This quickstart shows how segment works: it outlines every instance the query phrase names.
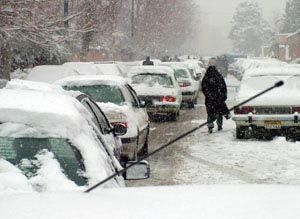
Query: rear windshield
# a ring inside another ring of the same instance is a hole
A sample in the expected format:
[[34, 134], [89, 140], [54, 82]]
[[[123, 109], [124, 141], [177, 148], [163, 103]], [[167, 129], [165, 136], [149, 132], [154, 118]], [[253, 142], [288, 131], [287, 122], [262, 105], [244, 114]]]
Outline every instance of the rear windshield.
[[98, 102], [108, 103], [109, 102], [119, 105], [122, 105], [125, 101], [124, 97], [119, 87], [111, 85], [94, 85], [90, 86], [81, 86], [65, 87], [65, 89], [79, 91], [88, 95], [95, 101]]
[[146, 73], [144, 74], [139, 74], [132, 77], [132, 83], [135, 84], [146, 84], [146, 85], [151, 87], [158, 84], [159, 85], [166, 87], [173, 87], [173, 83], [172, 79], [169, 75], [165, 74], [158, 74]]
[[81, 174], [84, 170], [83, 161], [81, 156], [78, 150], [69, 143], [66, 139], [56, 138], [18, 138], [0, 137], [0, 159], [4, 159], [17, 167], [22, 171], [24, 175], [30, 178], [37, 175], [38, 168], [39, 170], [42, 164], [38, 162], [37, 155], [47, 152], [52, 152], [55, 158], [58, 162], [62, 171], [69, 179], [73, 181], [78, 185], [86, 185], [86, 180]]
[[186, 78], [184, 79], [190, 78], [188, 76], [188, 72], [186, 70], [182, 69], [179, 69], [175, 70], [175, 76], [177, 79], [181, 78]]

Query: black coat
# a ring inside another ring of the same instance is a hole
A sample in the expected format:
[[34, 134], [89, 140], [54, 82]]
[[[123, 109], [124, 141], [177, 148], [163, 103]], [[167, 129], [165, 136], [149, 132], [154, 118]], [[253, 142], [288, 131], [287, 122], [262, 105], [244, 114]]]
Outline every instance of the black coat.
[[225, 102], [227, 99], [227, 87], [224, 79], [222, 76], [214, 66], [210, 66], [207, 70], [205, 75], [202, 81], [202, 91], [205, 97], [205, 103], [208, 115], [214, 115], [218, 114], [225, 115], [229, 113], [227, 106]]

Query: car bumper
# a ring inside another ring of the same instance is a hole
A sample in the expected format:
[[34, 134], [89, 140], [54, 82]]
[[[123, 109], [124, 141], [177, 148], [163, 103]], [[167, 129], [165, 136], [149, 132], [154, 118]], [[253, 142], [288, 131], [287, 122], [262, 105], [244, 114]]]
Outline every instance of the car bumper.
[[196, 97], [196, 93], [194, 92], [182, 92], [182, 102], [189, 102], [193, 101]]
[[[300, 116], [298, 115], [237, 115], [233, 116], [233, 118], [237, 126], [253, 126], [260, 127], [268, 129], [278, 129], [290, 127], [300, 127]], [[273, 128], [269, 125], [273, 123], [278, 125], [276, 126], [275, 124]]]
[[174, 113], [178, 112], [180, 108], [180, 104], [176, 103], [172, 104], [165, 104], [167, 105], [162, 104], [154, 106], [148, 107], [146, 109], [148, 113], [155, 114], [160, 114], [164, 115], [172, 113]]

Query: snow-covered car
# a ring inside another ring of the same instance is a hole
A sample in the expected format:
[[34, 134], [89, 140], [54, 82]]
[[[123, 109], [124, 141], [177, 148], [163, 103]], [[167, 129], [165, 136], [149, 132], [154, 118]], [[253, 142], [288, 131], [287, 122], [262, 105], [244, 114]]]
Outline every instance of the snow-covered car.
[[300, 70], [295, 68], [285, 68], [261, 68], [249, 71], [247, 73], [242, 80], [239, 92], [238, 91], [237, 101], [240, 102], [273, 85], [280, 80], [284, 81], [285, 85], [254, 100], [253, 100], [246, 105], [235, 109], [233, 119], [236, 124], [236, 137], [241, 139], [253, 137], [271, 139], [276, 135], [285, 136], [290, 139], [300, 139], [300, 122], [299, 118], [300, 108]]
[[148, 154], [149, 119], [145, 109], [141, 103], [134, 90], [130, 87], [125, 79], [121, 77], [109, 75], [92, 75], [88, 76], [76, 76], [63, 79], [56, 83], [68, 90], [80, 91], [92, 97], [105, 113], [112, 125], [123, 124], [127, 129], [127, 133], [121, 137], [123, 147], [122, 152], [123, 159], [136, 160], [138, 156], [142, 156]]
[[[113, 154], [112, 147], [103, 143], [98, 134], [90, 113], [73, 97], [56, 93], [52, 93], [33, 90], [11, 89], [0, 89], [0, 96], [0, 179], [0, 190], [8, 191], [13, 190], [17, 187], [22, 190], [33, 191], [81, 190], [98, 182], [110, 176], [122, 168], [118, 161]], [[143, 163], [140, 167], [141, 175], [135, 171], [134, 175], [128, 171], [126, 176], [130, 179], [135, 178], [145, 178], [148, 173], [147, 163]], [[117, 187], [124, 186], [124, 180], [120, 175], [105, 184], [104, 187]]]
[[201, 80], [203, 77], [205, 73], [205, 68], [202, 68], [201, 65], [203, 63], [197, 60], [189, 59], [182, 63], [187, 63], [189, 69], [193, 69], [194, 78], [201, 81]]
[[5, 88], [7, 89], [24, 90], [31, 90], [62, 94], [71, 96], [75, 98], [82, 103], [85, 108], [91, 113], [91, 117], [98, 131], [97, 134], [99, 138], [103, 144], [113, 148], [114, 154], [119, 161], [124, 165], [123, 161], [121, 158], [122, 148], [122, 144], [119, 136], [126, 134], [127, 130], [125, 126], [120, 124], [120, 127], [117, 127], [119, 133], [112, 133], [111, 131], [113, 127], [109, 123], [107, 118], [99, 106], [87, 95], [80, 92], [73, 92], [64, 90], [61, 86], [58, 85], [39, 82], [20, 80], [15, 79], [8, 82]]
[[182, 101], [183, 103], [187, 103], [190, 108], [193, 108], [195, 103], [197, 103], [197, 99], [199, 94], [199, 82], [195, 80], [194, 79], [187, 68], [182, 63], [178, 62], [164, 62], [159, 65], [165, 66], [169, 66], [173, 69], [175, 73], [175, 77], [177, 80], [181, 90], [182, 94]]
[[79, 73], [74, 70], [69, 68], [65, 66], [57, 65], [39, 65], [41, 66], [36, 66], [30, 70], [29, 74], [28, 75], [25, 79], [30, 81], [34, 81], [52, 83], [60, 79], [66, 77], [73, 75], [78, 75]]
[[121, 69], [117, 63], [101, 62], [95, 62], [94, 64], [99, 71], [100, 74], [107, 75], [113, 75], [123, 77], [127, 77], [126, 73]]
[[180, 106], [182, 102], [182, 96], [180, 88], [176, 79], [175, 78], [175, 74], [173, 69], [169, 67], [163, 66], [139, 66], [131, 69], [129, 73], [130, 77], [131, 84], [137, 93], [141, 101], [145, 103], [147, 111], [149, 115], [165, 115], [169, 117], [173, 120], [176, 120], [179, 114], [180, 110]]

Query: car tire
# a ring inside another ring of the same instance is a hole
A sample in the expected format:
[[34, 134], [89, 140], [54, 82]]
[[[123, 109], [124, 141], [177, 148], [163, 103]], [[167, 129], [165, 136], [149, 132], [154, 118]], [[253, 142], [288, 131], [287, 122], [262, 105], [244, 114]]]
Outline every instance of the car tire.
[[195, 97], [193, 101], [193, 102], [195, 106], [198, 102], [198, 97]]
[[149, 145], [148, 142], [150, 130], [149, 126], [147, 130], [147, 135], [142, 149], [140, 150], [138, 154], [138, 158], [143, 158], [141, 157], [147, 156], [149, 151], [148, 150]]
[[192, 102], [188, 102], [188, 108], [192, 109], [193, 107], [194, 109], [194, 100], [190, 101]]
[[245, 139], [246, 137], [246, 128], [242, 127], [236, 127], [236, 138], [239, 139]]
[[169, 117], [171, 121], [177, 121], [177, 112], [175, 113], [173, 113], [169, 115]]

